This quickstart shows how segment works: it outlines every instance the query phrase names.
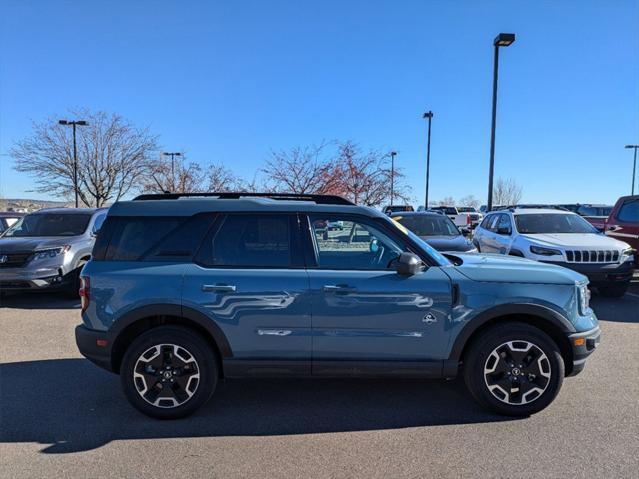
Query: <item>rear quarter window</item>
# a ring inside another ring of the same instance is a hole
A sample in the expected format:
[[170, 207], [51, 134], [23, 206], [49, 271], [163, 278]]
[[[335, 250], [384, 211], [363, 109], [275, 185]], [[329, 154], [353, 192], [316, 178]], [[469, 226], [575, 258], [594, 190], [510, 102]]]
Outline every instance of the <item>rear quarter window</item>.
[[617, 219], [621, 221], [635, 223], [639, 223], [639, 199], [632, 199], [625, 202], [621, 207], [617, 215]]
[[108, 217], [104, 223], [99, 233], [94, 247], [93, 256], [94, 260], [119, 261], [182, 261], [192, 258], [213, 221], [215, 215], [207, 214], [200, 214], [189, 217]]

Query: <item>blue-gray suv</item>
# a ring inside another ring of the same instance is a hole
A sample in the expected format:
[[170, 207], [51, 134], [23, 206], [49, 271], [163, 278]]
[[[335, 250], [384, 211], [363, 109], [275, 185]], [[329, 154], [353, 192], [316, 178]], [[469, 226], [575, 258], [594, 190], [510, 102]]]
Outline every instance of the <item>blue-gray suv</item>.
[[220, 378], [249, 377], [372, 377], [451, 378], [461, 374], [474, 398], [485, 407], [505, 415], [530, 415], [548, 406], [558, 394], [564, 377], [580, 373], [589, 354], [598, 346], [600, 334], [597, 318], [590, 308], [587, 277], [562, 267], [512, 257], [472, 254], [442, 255], [401, 225], [374, 209], [357, 206], [336, 196], [226, 193], [146, 195], [112, 205], [81, 276], [82, 324], [76, 328], [76, 341], [82, 354], [101, 367], [119, 374], [125, 395], [142, 413], [161, 418], [176, 418], [192, 413], [211, 397]]

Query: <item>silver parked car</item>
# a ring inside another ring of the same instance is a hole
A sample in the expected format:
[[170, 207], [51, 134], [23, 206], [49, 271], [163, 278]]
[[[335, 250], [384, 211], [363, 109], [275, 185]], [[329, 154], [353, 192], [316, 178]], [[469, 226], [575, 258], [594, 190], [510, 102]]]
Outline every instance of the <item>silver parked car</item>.
[[39, 290], [53, 288], [64, 289], [70, 293], [77, 295], [79, 284], [79, 274], [82, 267], [90, 258], [95, 238], [106, 216], [107, 208], [98, 209], [82, 208], [74, 209], [64, 208], [40, 210], [22, 217], [0, 235], [0, 291], [17, 290]]

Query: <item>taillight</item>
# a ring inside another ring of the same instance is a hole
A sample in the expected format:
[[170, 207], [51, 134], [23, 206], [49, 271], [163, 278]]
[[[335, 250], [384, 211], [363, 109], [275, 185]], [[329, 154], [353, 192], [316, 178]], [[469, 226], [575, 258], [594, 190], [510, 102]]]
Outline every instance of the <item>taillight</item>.
[[470, 226], [472, 225], [472, 221], [470, 215], [467, 215], [467, 225]]
[[90, 301], [90, 278], [87, 276], [82, 276], [80, 279], [80, 284], [79, 295], [81, 299], [81, 308], [82, 312], [86, 311], [89, 305]]

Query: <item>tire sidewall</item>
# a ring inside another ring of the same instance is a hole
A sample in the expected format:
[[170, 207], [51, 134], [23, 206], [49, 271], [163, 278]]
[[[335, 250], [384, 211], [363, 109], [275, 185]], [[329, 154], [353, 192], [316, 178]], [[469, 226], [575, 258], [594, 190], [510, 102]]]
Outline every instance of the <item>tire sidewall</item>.
[[[134, 340], [125, 353], [120, 370], [120, 377], [123, 390], [130, 403], [144, 414], [161, 419], [177, 419], [191, 414], [209, 400], [215, 389], [218, 377], [218, 368], [216, 359], [211, 347], [200, 335], [185, 328], [168, 326], [160, 326], [144, 333]], [[152, 405], [140, 396], [134, 383], [133, 372], [136, 363], [141, 354], [150, 348], [161, 343], [171, 343], [185, 348], [197, 361], [200, 372], [200, 379], [197, 389], [191, 398], [181, 405], [170, 408], [164, 408]]]
[[[471, 348], [464, 361], [464, 378], [467, 386], [474, 398], [483, 406], [500, 414], [512, 416], [528, 416], [544, 409], [554, 400], [562, 386], [565, 370], [564, 362], [559, 349], [553, 340], [542, 331], [523, 323], [512, 323], [505, 325], [497, 325], [481, 335]], [[487, 358], [495, 348], [506, 342], [516, 340], [523, 340], [533, 343], [545, 353], [549, 361], [551, 370], [551, 378], [545, 391], [537, 398], [528, 404], [520, 405], [510, 405], [495, 398], [486, 385], [484, 375], [484, 368]]]

